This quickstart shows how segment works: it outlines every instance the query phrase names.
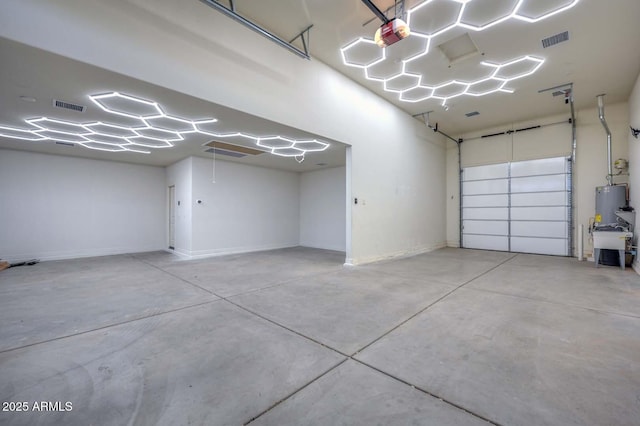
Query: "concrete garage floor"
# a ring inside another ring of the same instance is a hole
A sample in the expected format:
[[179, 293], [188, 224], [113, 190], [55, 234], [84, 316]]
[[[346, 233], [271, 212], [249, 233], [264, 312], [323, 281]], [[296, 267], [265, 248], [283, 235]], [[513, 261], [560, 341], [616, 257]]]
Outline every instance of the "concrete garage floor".
[[0, 272], [0, 399], [5, 410], [16, 407], [7, 403], [25, 401], [30, 411], [35, 401], [72, 402], [72, 411], [0, 412], [0, 423], [20, 425], [351, 425], [640, 425], [640, 277], [633, 272], [565, 258], [456, 249], [445, 249], [415, 257], [360, 267], [342, 267], [343, 253], [297, 248], [185, 262], [162, 252], [49, 262]]

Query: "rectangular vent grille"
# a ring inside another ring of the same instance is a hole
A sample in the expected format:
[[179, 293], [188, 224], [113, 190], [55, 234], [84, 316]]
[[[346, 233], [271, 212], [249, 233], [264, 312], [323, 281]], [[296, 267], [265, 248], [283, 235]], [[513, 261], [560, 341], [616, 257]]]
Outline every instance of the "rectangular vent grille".
[[567, 31], [560, 33], [542, 40], [542, 44], [543, 48], [547, 48], [554, 45], [564, 42], [569, 40], [569, 33], [570, 32]]
[[67, 109], [79, 112], [85, 112], [87, 107], [82, 105], [76, 104], [55, 99], [53, 99], [53, 106], [55, 107]]
[[217, 155], [223, 155], [232, 157], [237, 158], [241, 158], [247, 156], [247, 154], [245, 154], [237, 152], [227, 151], [219, 149], [214, 148], [210, 148], [206, 150], [205, 151], [205, 152], [210, 153], [214, 153]]
[[465, 113], [466, 117], [471, 117], [476, 116], [480, 114], [478, 111], [472, 111], [474, 112]]
[[227, 143], [216, 141], [212, 141], [203, 145], [214, 148], [218, 150], [222, 149], [222, 150], [240, 153], [247, 155], [259, 155], [264, 153], [264, 151], [243, 146]]

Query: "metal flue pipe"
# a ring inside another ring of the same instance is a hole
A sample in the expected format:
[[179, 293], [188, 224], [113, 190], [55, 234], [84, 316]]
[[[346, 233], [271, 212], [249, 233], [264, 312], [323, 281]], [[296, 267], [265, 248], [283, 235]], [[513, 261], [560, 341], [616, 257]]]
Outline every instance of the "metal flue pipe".
[[605, 119], [604, 112], [604, 94], [602, 94], [597, 96], [599, 118], [607, 134], [607, 158], [608, 168], [607, 181], [609, 186], [613, 185], [612, 181], [613, 177], [612, 168], [612, 153], [611, 136], [611, 132], [609, 128]]

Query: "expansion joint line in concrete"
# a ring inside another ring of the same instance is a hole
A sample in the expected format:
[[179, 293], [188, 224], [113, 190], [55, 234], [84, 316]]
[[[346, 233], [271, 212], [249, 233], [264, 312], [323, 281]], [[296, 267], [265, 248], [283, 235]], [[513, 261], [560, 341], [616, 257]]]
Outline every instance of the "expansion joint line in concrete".
[[273, 404], [268, 408], [264, 410], [247, 421], [242, 424], [245, 426], [256, 420], [260, 417], [267, 413], [291, 397], [303, 390], [335, 369], [346, 362], [350, 358], [345, 358], [335, 365], [319, 375], [305, 384], [299, 388], [290, 393]]
[[0, 354], [30, 347], [51, 342], [82, 335], [102, 330], [151, 318], [165, 315], [217, 302], [222, 299], [215, 299], [202, 302], [165, 311], [154, 313], [137, 318], [110, 324], [88, 330], [56, 337], [51, 339], [30, 343], [22, 346], [0, 350]]
[[446, 298], [461, 288], [467, 285], [477, 279], [491, 272], [517, 256], [519, 255], [516, 254], [501, 262], [493, 267], [463, 283], [456, 287], [428, 305], [411, 316], [372, 341], [355, 352], [353, 355], [354, 356], [358, 353], [366, 349], [389, 334], [424, 312], [433, 306]]
[[[239, 295], [236, 295], [225, 297], [214, 292], [173, 274], [155, 265], [149, 263], [141, 259], [136, 259], [151, 266], [182, 281], [186, 283], [202, 289], [210, 294], [219, 298], [218, 300], [226, 302], [244, 311], [272, 324], [284, 329], [323, 347], [339, 354], [347, 358], [349, 355], [341, 352], [297, 331], [283, 325], [269, 318], [247, 308], [229, 299]], [[262, 290], [285, 284], [293, 280], [288, 280], [263, 288], [254, 291]]]
[[132, 254], [132, 258], [151, 267], [156, 269], [181, 281], [197, 288], [204, 291], [217, 297], [221, 297], [217, 295], [213, 292], [188, 280], [185, 279], [170, 272], [165, 270], [160, 267], [149, 262], [143, 259], [139, 258]]
[[342, 365], [349, 360], [356, 362], [375, 371], [412, 388], [455, 408], [484, 421], [491, 425], [498, 426], [502, 425], [468, 409], [460, 405], [450, 401], [421, 387], [417, 386], [398, 377], [384, 371], [358, 359], [349, 356], [344, 359], [335, 365], [287, 395], [247, 421], [242, 426], [246, 426], [272, 410], [287, 400], [308, 387]]
[[249, 309], [237, 303], [226, 298], [221, 299], [234, 306], [247, 312], [261, 319], [297, 335], [327, 349], [337, 353], [342, 356], [349, 357], [349, 355], [344, 353], [321, 342], [315, 339], [305, 335], [273, 320]]
[[344, 360], [337, 364], [275, 403], [265, 410], [247, 421], [244, 426], [249, 424], [270, 411], [294, 395], [306, 388], [338, 367], [348, 360], [352, 360], [362, 365], [372, 369], [388, 377], [413, 388], [429, 396], [437, 399], [455, 408], [465, 412], [492, 425], [501, 426], [500, 424], [485, 417], [449, 400], [375, 367], [358, 359], [354, 358], [357, 354], [379, 340], [442, 300], [464, 286], [494, 270], [517, 256], [517, 253], [486, 271], [458, 286], [421, 310], [351, 355], [348, 355], [334, 348], [328, 346], [312, 338], [252, 311], [225, 298], [224, 300], [236, 306], [273, 324], [311, 341], [337, 353], [346, 357]]
[[360, 360], [351, 357], [349, 358], [388, 377], [398, 381], [425, 394], [429, 396], [437, 399], [460, 410], [465, 412], [486, 422], [489, 424], [497, 426], [503, 426], [498, 423], [472, 411], [462, 406], [448, 400], [421, 387], [415, 385], [376, 367]]
[[[409, 321], [468, 284], [494, 270], [517, 256], [517, 253], [497, 265], [456, 287], [430, 304], [383, 334], [357, 351], [350, 355], [342, 352], [304, 334], [292, 329], [269, 318], [247, 308], [233, 301], [228, 298], [217, 294], [190, 281], [175, 275], [141, 259], [137, 259], [188, 284], [192, 285], [205, 291], [232, 305], [276, 326], [281, 328], [345, 357], [344, 359], [292, 392], [270, 406], [244, 423], [245, 426], [256, 420], [293, 396], [300, 392], [349, 360], [351, 360], [376, 371], [388, 377], [413, 388], [429, 396], [437, 399], [455, 408], [465, 412], [492, 425], [501, 426], [500, 424], [493, 421], [464, 407], [435, 394], [355, 358], [356, 355], [376, 342], [383, 338]], [[266, 288], [270, 288], [282, 285], [294, 280], [296, 278], [277, 283]]]
[[[138, 258], [132, 255], [133, 258], [175, 278], [185, 283], [207, 292], [226, 301], [228, 297], [234, 297], [242, 294], [242, 295], [269, 289], [280, 286], [285, 285], [289, 283], [300, 279], [299, 277], [295, 277], [288, 279], [276, 282], [266, 286], [250, 290], [239, 294], [235, 294], [231, 296], [224, 297], [208, 289], [170, 272], [165, 270], [158, 266], [148, 262], [143, 259]], [[308, 277], [322, 276], [327, 273], [322, 272], [317, 274], [309, 275]]]

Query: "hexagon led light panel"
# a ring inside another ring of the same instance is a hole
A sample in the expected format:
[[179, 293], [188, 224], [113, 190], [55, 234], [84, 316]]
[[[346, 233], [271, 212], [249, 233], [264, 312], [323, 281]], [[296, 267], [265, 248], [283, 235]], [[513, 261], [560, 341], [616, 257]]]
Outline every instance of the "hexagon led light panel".
[[272, 154], [285, 157], [294, 157], [299, 160], [304, 159], [304, 155], [308, 152], [312, 152], [323, 151], [328, 148], [329, 144], [315, 140], [293, 140], [279, 136], [275, 137], [260, 138], [257, 143], [258, 146], [269, 149]]
[[[448, 0], [427, 0], [422, 3], [408, 10], [407, 19], [407, 23], [411, 30], [411, 34], [417, 33], [432, 38], [445, 32], [455, 27], [459, 22], [465, 7], [467, 3], [463, 2]], [[436, 20], [431, 17], [436, 16], [443, 18]]]
[[[362, 69], [366, 79], [381, 82], [385, 91], [398, 94], [400, 102], [419, 102], [431, 99], [441, 100], [444, 106], [449, 99], [460, 96], [483, 96], [498, 92], [514, 93], [506, 87], [509, 82], [532, 75], [543, 65], [544, 59], [529, 55], [513, 59], [502, 63], [482, 62], [482, 65], [494, 68], [490, 76], [484, 74], [467, 81], [456, 80], [436, 82], [426, 82], [426, 75], [407, 71], [407, 64], [429, 53], [432, 39], [456, 28], [462, 28], [474, 31], [482, 31], [509, 20], [517, 20], [533, 23], [543, 20], [574, 7], [581, 0], [547, 0], [543, 2], [538, 0], [426, 0], [407, 11], [407, 23], [411, 29], [410, 37], [398, 43], [405, 43], [413, 38], [423, 39], [422, 50], [409, 53], [401, 59], [401, 67], [386, 66], [387, 55], [384, 49], [378, 48], [373, 39], [360, 37], [341, 48], [342, 59], [345, 65]], [[442, 16], [442, 21], [434, 22], [433, 16]], [[389, 74], [384, 75], [384, 69], [389, 70]]]
[[140, 119], [162, 117], [165, 115], [158, 103], [138, 98], [117, 92], [112, 92], [98, 95], [90, 95], [90, 99], [97, 105], [106, 112], [123, 116], [135, 119]]
[[150, 149], [159, 149], [170, 148], [184, 139], [185, 134], [201, 134], [221, 138], [238, 138], [251, 141], [275, 155], [287, 157], [294, 157], [300, 162], [304, 160], [304, 156], [307, 152], [324, 151], [330, 144], [314, 140], [289, 138], [278, 135], [257, 136], [239, 132], [218, 133], [204, 128], [208, 124], [216, 123], [218, 120], [214, 118], [194, 120], [166, 114], [159, 103], [117, 92], [103, 93], [88, 96], [105, 113], [126, 117], [136, 124], [126, 126], [99, 121], [89, 122], [74, 122], [45, 117], [25, 119], [25, 123], [33, 127], [22, 128], [0, 125], [0, 136], [9, 138], [33, 141], [54, 141], [77, 144], [89, 149], [113, 152], [130, 152], [150, 154]]

